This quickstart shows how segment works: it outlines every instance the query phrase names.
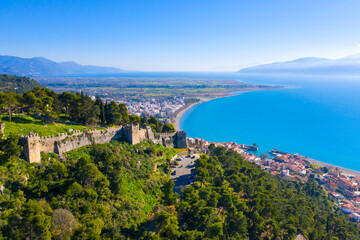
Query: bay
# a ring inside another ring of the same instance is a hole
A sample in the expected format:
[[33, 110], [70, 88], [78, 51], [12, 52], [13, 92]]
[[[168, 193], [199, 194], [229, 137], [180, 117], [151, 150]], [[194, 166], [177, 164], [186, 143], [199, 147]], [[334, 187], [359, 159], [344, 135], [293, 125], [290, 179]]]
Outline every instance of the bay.
[[257, 143], [259, 147], [258, 154], [269, 151], [273, 148], [286, 152], [300, 154], [324, 162], [360, 171], [360, 77], [352, 77], [328, 76], [324, 77], [312, 76], [248, 76], [235, 73], [182, 72], [125, 72], [120, 74], [102, 75], [81, 75], [89, 77], [133, 77], [148, 78], [188, 78], [211, 79], [233, 79], [253, 83], [289, 86], [294, 88], [289, 88], [239, 93], [238, 95], [214, 100], [197, 105], [185, 113], [180, 120], [180, 128], [188, 133], [188, 137], [197, 137], [211, 141], [226, 142], [228, 141], [247, 144]]
[[360, 80], [355, 78], [327, 77], [262, 76], [237, 76], [231, 73], [231, 77], [247, 82], [274, 84], [280, 84], [288, 86], [296, 86], [296, 88], [289, 88], [270, 90], [247, 92], [235, 96], [217, 99], [197, 105], [189, 111], [185, 113], [180, 121], [180, 128], [188, 133], [188, 137], [198, 137], [206, 140], [224, 142], [230, 141], [239, 143], [250, 144], [257, 143], [259, 147], [259, 153], [269, 151], [274, 148], [287, 152], [300, 154], [320, 161], [360, 171]]

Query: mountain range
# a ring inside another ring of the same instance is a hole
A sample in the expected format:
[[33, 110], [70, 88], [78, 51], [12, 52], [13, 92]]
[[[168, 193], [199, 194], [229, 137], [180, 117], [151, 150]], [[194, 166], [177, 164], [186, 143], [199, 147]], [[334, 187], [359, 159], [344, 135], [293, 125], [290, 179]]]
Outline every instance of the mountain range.
[[277, 62], [269, 64], [260, 65], [252, 67], [240, 69], [237, 73], [252, 74], [291, 74], [314, 75], [334, 75], [353, 76], [360, 75], [360, 60], [359, 56], [355, 55], [351, 57], [339, 59], [315, 58], [315, 57], [304, 58], [300, 58], [295, 60], [284, 62]]
[[41, 57], [27, 58], [13, 57], [15, 56], [0, 55], [0, 74], [8, 74], [24, 76], [49, 76], [62, 75], [85, 74], [105, 74], [120, 73], [125, 71], [119, 68], [107, 67], [103, 67], [88, 65], [81, 65], [77, 63], [73, 62], [57, 62]]

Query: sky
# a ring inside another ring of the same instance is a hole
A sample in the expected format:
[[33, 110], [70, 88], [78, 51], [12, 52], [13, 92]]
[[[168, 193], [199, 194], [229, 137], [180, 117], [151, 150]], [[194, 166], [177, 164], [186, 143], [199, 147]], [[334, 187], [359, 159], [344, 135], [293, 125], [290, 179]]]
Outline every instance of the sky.
[[23, 57], [45, 57], [55, 61], [74, 61], [81, 64], [118, 67], [127, 70], [150, 71], [234, 71], [241, 68], [259, 64], [296, 59], [302, 57], [317, 57], [338, 58], [360, 53], [360, 0], [341, 0], [219, 0], [100, 0], [0, 0], [0, 55], [9, 55]]

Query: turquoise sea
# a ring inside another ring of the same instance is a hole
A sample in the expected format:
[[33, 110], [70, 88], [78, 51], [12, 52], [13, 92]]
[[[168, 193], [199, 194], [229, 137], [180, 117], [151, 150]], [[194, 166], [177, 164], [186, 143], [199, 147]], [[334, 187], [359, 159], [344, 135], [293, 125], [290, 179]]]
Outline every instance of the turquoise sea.
[[291, 153], [298, 153], [305, 156], [332, 164], [360, 171], [360, 78], [334, 77], [280, 76], [246, 76], [234, 73], [198, 73], [166, 72], [125, 72], [114, 76], [129, 77], [161, 77], [165, 78], [174, 77], [223, 79], [236, 79], [246, 82], [293, 86], [298, 88], [290, 88], [250, 92], [246, 92], [235, 96], [213, 100], [196, 106], [184, 114], [180, 122], [180, 128], [186, 131], [189, 137], [197, 137], [211, 141], [230, 141], [247, 144], [257, 143], [259, 147], [259, 153], [267, 152], [272, 148]]
[[180, 128], [186, 131], [190, 137], [198, 137], [212, 141], [233, 141], [239, 143], [252, 144], [256, 142], [259, 146], [259, 153], [266, 152], [273, 148], [292, 153], [297, 153], [332, 164], [360, 171], [360, 79], [307, 77], [253, 77], [237, 76], [240, 81], [297, 86], [299, 88], [291, 88], [261, 91], [247, 92], [231, 97], [218, 99], [198, 105], [184, 114], [180, 122]]

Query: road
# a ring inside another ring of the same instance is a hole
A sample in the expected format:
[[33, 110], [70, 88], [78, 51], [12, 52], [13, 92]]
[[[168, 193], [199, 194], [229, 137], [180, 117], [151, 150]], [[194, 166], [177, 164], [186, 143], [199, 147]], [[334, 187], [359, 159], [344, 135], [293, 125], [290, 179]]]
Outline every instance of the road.
[[191, 170], [195, 168], [194, 164], [195, 160], [199, 158], [198, 154], [194, 154], [195, 158], [191, 159], [193, 158], [185, 156], [183, 160], [178, 161], [179, 165], [173, 168], [172, 171], [173, 169], [171, 176], [175, 184], [174, 191], [180, 194], [183, 189], [188, 185], [190, 184], [190, 179], [192, 182], [191, 175]]

